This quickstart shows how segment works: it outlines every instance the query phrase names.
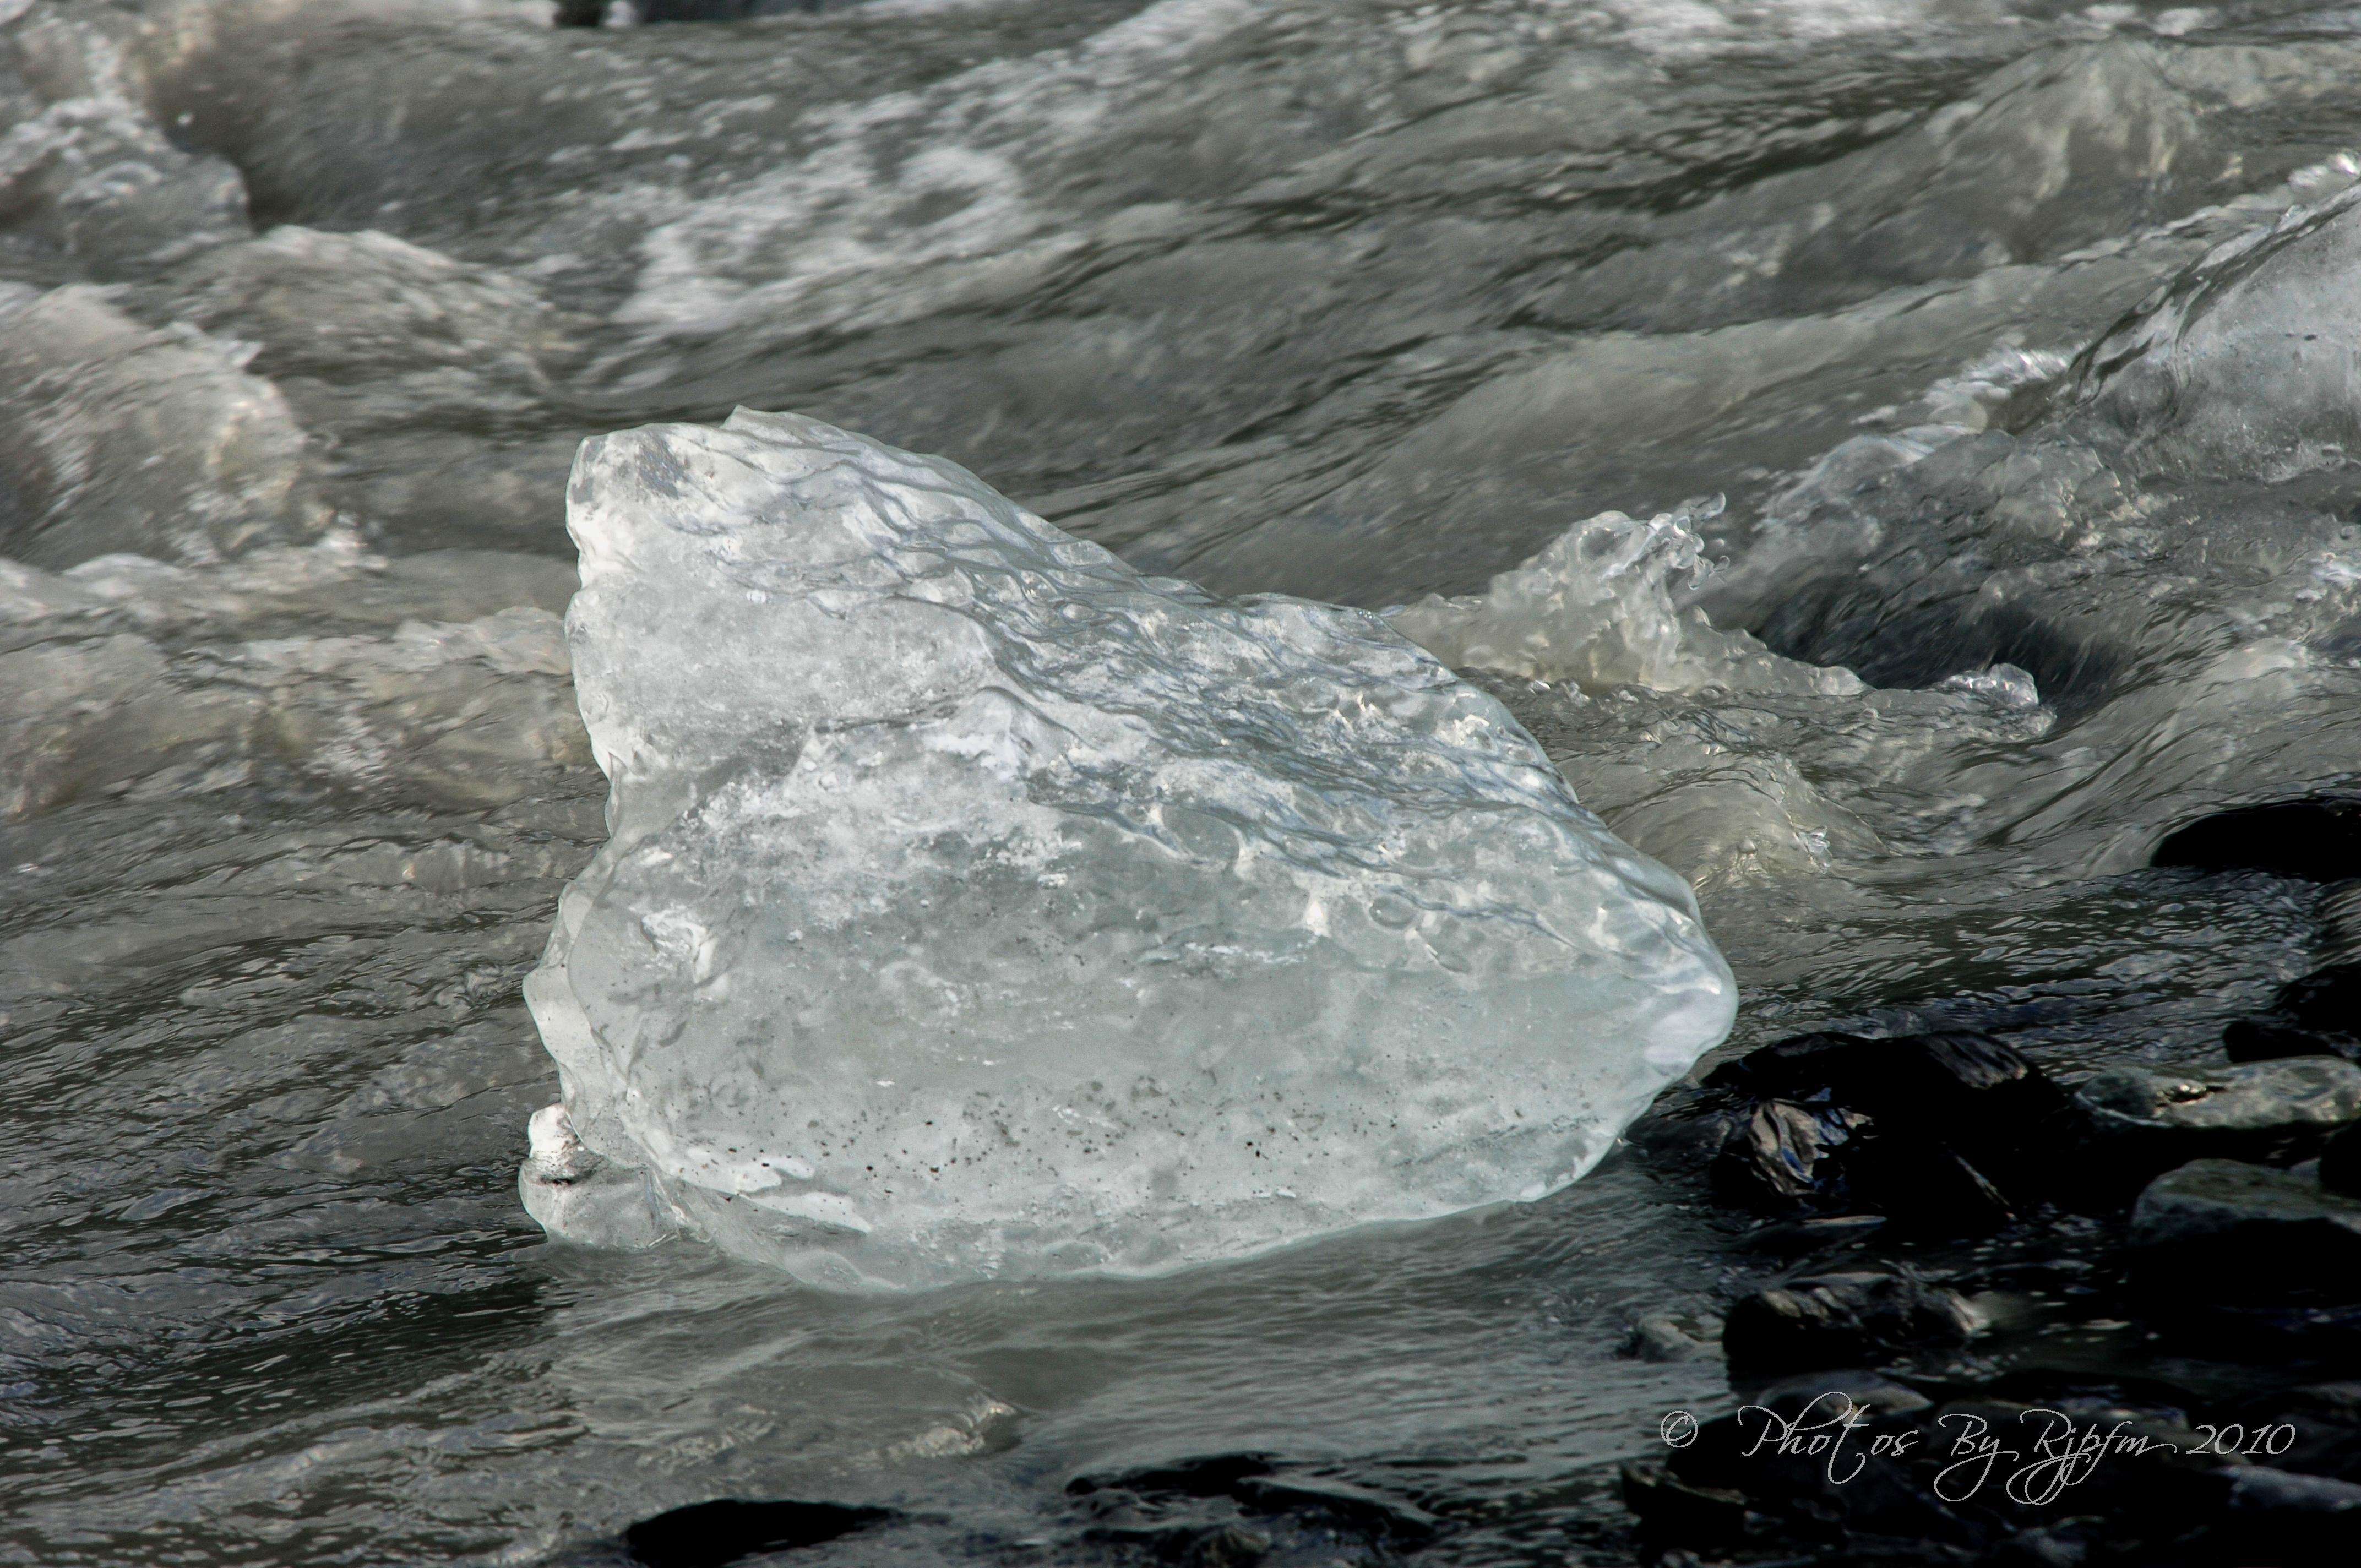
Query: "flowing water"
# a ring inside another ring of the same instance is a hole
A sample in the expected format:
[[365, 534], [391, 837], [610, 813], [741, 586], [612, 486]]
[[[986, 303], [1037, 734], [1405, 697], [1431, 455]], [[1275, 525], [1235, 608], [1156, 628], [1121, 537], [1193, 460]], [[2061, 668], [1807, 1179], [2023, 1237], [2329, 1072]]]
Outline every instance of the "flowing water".
[[[592, 1562], [629, 1521], [707, 1497], [807, 1497], [900, 1508], [900, 1523], [803, 1554], [814, 1562], [1136, 1562], [1066, 1486], [1079, 1474], [1244, 1450], [1427, 1510], [1448, 1525], [1421, 1563], [1629, 1561], [1614, 1462], [1653, 1451], [1662, 1412], [1729, 1406], [1720, 1367], [1619, 1357], [1636, 1317], [1702, 1309], [1761, 1268], [1693, 1192], [1620, 1154], [1556, 1197], [1148, 1281], [984, 1286], [889, 1298], [823, 1296], [684, 1243], [630, 1255], [546, 1244], [516, 1197], [526, 1119], [555, 1082], [519, 995], [565, 883], [605, 836], [557, 617], [573, 587], [564, 476], [583, 435], [651, 421], [787, 408], [957, 461], [1062, 526], [1162, 573], [1376, 606], [1494, 589], [1402, 612], [1412, 635], [1476, 664], [1619, 832], [1692, 878], [1745, 990], [1735, 1046], [1808, 1026], [1976, 1023], [2067, 1076], [2103, 1059], [2201, 1059], [2224, 1022], [2307, 967], [2314, 895], [2295, 883], [2143, 869], [2164, 830], [2215, 805], [2350, 783], [2361, 768], [2361, 490], [2334, 418], [2234, 366], [2158, 414], [2124, 363], [2324, 223], [2361, 175], [2361, 12], [2280, 0], [2196, 7], [1966, 0], [876, 0], [857, 6], [670, 5], [748, 18], [566, 28], [524, 0], [0, 0], [0, 1557], [31, 1563]], [[2271, 334], [2355, 352], [2355, 271], [2257, 308]], [[1365, 1547], [1282, 1536], [1272, 1562], [1350, 1560]]]

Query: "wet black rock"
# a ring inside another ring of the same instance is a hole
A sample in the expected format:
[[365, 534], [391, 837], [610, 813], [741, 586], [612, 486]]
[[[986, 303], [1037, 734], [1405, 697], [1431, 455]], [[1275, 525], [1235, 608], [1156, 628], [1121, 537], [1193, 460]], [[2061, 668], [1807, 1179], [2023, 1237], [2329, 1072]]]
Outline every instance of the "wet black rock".
[[1936, 1139], [1884, 1128], [1864, 1141], [1849, 1164], [1851, 1191], [1864, 1205], [1883, 1211], [1893, 1227], [1905, 1233], [1960, 1236], [1985, 1234], [2003, 1227], [2041, 1199], [2044, 1190], [2021, 1179], [2011, 1183], [2015, 1197], [1988, 1177], [1977, 1162]]
[[1721, 1341], [1734, 1376], [1871, 1365], [1915, 1351], [1952, 1348], [1964, 1344], [1982, 1325], [1972, 1307], [1957, 1292], [1906, 1275], [1861, 1272], [1804, 1277], [1754, 1293], [1734, 1304], [1726, 1320]]
[[1070, 1496], [1087, 1497], [1120, 1491], [1147, 1497], [1206, 1497], [1231, 1496], [1243, 1485], [1276, 1475], [1279, 1463], [1270, 1455], [1256, 1453], [1235, 1453], [1185, 1458], [1165, 1465], [1143, 1467], [1113, 1474], [1080, 1475], [1069, 1482], [1066, 1490]]
[[2361, 1122], [2333, 1134], [2322, 1146], [2317, 1170], [2322, 1186], [2328, 1191], [2348, 1197], [2361, 1198]]
[[2231, 1480], [2228, 1498], [2220, 1517], [2191, 1542], [2191, 1558], [2230, 1564], [2323, 1564], [2361, 1563], [2361, 1486], [2324, 1477], [2299, 1475], [2260, 1465], [2239, 1469]]
[[2093, 1561], [2094, 1552], [2105, 1540], [2106, 1520], [2082, 1519], [2065, 1520], [2057, 1525], [2021, 1531], [2004, 1540], [1982, 1559], [1983, 1568], [2080, 1568]]
[[1750, 1250], [1794, 1257], [1817, 1254], [1859, 1244], [1889, 1226], [1887, 1216], [1863, 1213], [1818, 1215], [1766, 1223], [1747, 1233], [1741, 1244]]
[[2152, 865], [2213, 871], [2254, 870], [2290, 878], [2327, 882], [2361, 876], [2361, 797], [2325, 795], [2235, 808], [2205, 817], [2169, 834], [2153, 853]]
[[[1665, 1469], [1683, 1486], [1710, 1501], [1718, 1494], [1736, 1494], [1753, 1511], [1796, 1541], [1823, 1550], [1840, 1547], [1854, 1533], [1977, 1549], [1999, 1535], [1975, 1510], [1957, 1509], [1935, 1494], [1916, 1465], [1892, 1458], [1887, 1445], [1901, 1444], [1914, 1455], [1926, 1442], [1920, 1423], [1933, 1403], [1916, 1391], [1868, 1372], [1838, 1370], [1788, 1379], [1762, 1389], [1749, 1405], [1697, 1428], [1693, 1442], [1673, 1452]], [[1662, 1531], [1687, 1508], [1701, 1526], [1719, 1519], [1692, 1497], [1667, 1501], [1653, 1523]], [[1933, 1560], [1959, 1560], [1946, 1552], [1928, 1552]]]
[[1824, 1091], [1841, 1102], [1867, 1112], [1973, 1133], [1980, 1120], [2012, 1112], [2020, 1121], [2054, 1112], [2060, 1095], [2043, 1074], [2017, 1051], [1986, 1034], [1960, 1030], [1879, 1038], [1822, 1032], [1781, 1040], [1724, 1065], [1706, 1079], [1706, 1084], [1758, 1096], [1804, 1096]]
[[1342, 1541], [1389, 1552], [1427, 1544], [1445, 1531], [1444, 1521], [1407, 1502], [1328, 1477], [1290, 1473], [1269, 1455], [1247, 1453], [1202, 1456], [1125, 1472], [1078, 1476], [1066, 1488], [1103, 1522], [1094, 1537], [1149, 1545], [1159, 1556], [1204, 1565], [1257, 1560], [1240, 1555], [1264, 1530], [1241, 1530], [1235, 1540], [1222, 1535], [1235, 1521], [1172, 1518], [1192, 1503], [1224, 1503], [1261, 1522], [1320, 1542]]
[[719, 1499], [674, 1509], [628, 1527], [623, 1541], [632, 1561], [648, 1568], [717, 1568], [747, 1558], [821, 1544], [895, 1518], [890, 1509], [818, 1502]]
[[2232, 1022], [2224, 1034], [2224, 1051], [2235, 1061], [2246, 1062], [2302, 1056], [2329, 1055], [2361, 1062], [2361, 963], [2348, 962], [2330, 966], [2288, 984], [2267, 1013]]
[[[1642, 1560], [1850, 1563], [1865, 1562], [2100, 1568], [2203, 1568], [2358, 1561], [2344, 1550], [2356, 1488], [2334, 1476], [2298, 1473], [2301, 1451], [2275, 1437], [2287, 1457], [2264, 1463], [2220, 1447], [2242, 1429], [2193, 1423], [2177, 1404], [2139, 1405], [2082, 1388], [2083, 1377], [2040, 1374], [2049, 1386], [1932, 1401], [1917, 1388], [1861, 1370], [1833, 1370], [1773, 1384], [1741, 1409], [1677, 1438], [1664, 1461], [1625, 1467], [1622, 1496], [1639, 1519]], [[2323, 1390], [2332, 1421], [2345, 1409], [2334, 1387]]]
[[1086, 1532], [1086, 1538], [1095, 1543], [1120, 1548], [1126, 1560], [1144, 1558], [1180, 1568], [1251, 1568], [1269, 1557], [1275, 1543], [1271, 1536], [1238, 1524], [1180, 1523], [1169, 1525], [1136, 1524], [1097, 1528]]
[[2361, 1483], [2361, 1382], [2347, 1381], [2308, 1385], [2278, 1390], [2236, 1410], [2236, 1431], [2223, 1433], [2230, 1447], [2263, 1453], [2276, 1468]]
[[1727, 1549], [1772, 1534], [1772, 1522], [1751, 1508], [1744, 1494], [1730, 1488], [1695, 1486], [1682, 1480], [1662, 1463], [1641, 1462], [1625, 1464], [1620, 1475], [1621, 1499], [1641, 1522], [1642, 1538], [1652, 1542], [1693, 1549]]
[[1877, 1216], [1899, 1230], [1978, 1235], [2004, 1226], [2017, 1212], [2007, 1197], [1972, 1164], [1941, 1141], [1877, 1125], [1871, 1117], [1836, 1106], [1773, 1101], [1760, 1102], [1738, 1119], [1708, 1169], [1711, 1185], [1719, 1201], [1773, 1216], [1860, 1207], [1883, 1212]]
[[1900, 1230], [1966, 1234], [1989, 1233], [2050, 1196], [2062, 1150], [2076, 1126], [2066, 1094], [2019, 1053], [1990, 1036], [1962, 1030], [1882, 1039], [1823, 1032], [1780, 1041], [1725, 1065], [1705, 1080], [1699, 1101], [1723, 1107], [1710, 1177], [1718, 1199], [1771, 1216], [1869, 1210], [1889, 1217]]
[[[2200, 1159], [2159, 1177], [2142, 1192], [2132, 1212], [2128, 1235], [2136, 1271], [2145, 1281], [2180, 1299], [2241, 1303], [2277, 1311], [2298, 1311], [2361, 1303], [2361, 1200], [2325, 1190], [2312, 1168], [2290, 1170], [2219, 1159]], [[2347, 1313], [2310, 1311], [2312, 1326], [2325, 1331], [2337, 1329]]]
[[1248, 1482], [1232, 1496], [1246, 1508], [1267, 1517], [1284, 1516], [1299, 1526], [1338, 1532], [1389, 1549], [1406, 1549], [1426, 1544], [1444, 1532], [1444, 1521], [1404, 1501], [1328, 1478], [1273, 1476]]
[[[2210, 1547], [2197, 1546], [2227, 1519], [2246, 1460], [2214, 1452], [2210, 1434], [2190, 1425], [2180, 1411], [2116, 1403], [2109, 1399], [2062, 1393], [2036, 1400], [1995, 1399], [1949, 1401], [1923, 1424], [1928, 1438], [1925, 1464], [1943, 1471], [1942, 1494], [1989, 1508], [2015, 1532], [2040, 1531], [2021, 1551], [2070, 1552], [2079, 1545], [2093, 1568], [2161, 1568], [2165, 1564], [2213, 1564]], [[1992, 1562], [2058, 1561], [2055, 1556], [1995, 1555]]]
[[2285, 1365], [2306, 1367], [2349, 1366], [2361, 1353], [2361, 1303], [2213, 1300], [2199, 1292], [2158, 1299], [2141, 1310], [2146, 1320], [2184, 1354], [2240, 1363], [2250, 1368]]
[[1734, 1097], [1684, 1083], [1669, 1087], [1622, 1133], [1623, 1139], [1643, 1161], [1664, 1168], [1701, 1171], [1708, 1167], [1740, 1122], [1746, 1107]]
[[1273, 1543], [1269, 1536], [1234, 1524], [1223, 1525], [1193, 1535], [1177, 1556], [1178, 1568], [1248, 1568], [1262, 1562], [1268, 1554]]
[[2191, 1160], [2207, 1158], [2288, 1163], [2316, 1154], [2331, 1134], [2361, 1119], [2361, 1067], [2336, 1058], [2314, 1056], [2242, 1064], [2221, 1069], [2168, 1069], [2127, 1065], [2108, 1069], [2085, 1081], [2076, 1092], [2076, 1103], [2089, 1119], [2095, 1139], [2091, 1163], [2100, 1174], [2134, 1184]]

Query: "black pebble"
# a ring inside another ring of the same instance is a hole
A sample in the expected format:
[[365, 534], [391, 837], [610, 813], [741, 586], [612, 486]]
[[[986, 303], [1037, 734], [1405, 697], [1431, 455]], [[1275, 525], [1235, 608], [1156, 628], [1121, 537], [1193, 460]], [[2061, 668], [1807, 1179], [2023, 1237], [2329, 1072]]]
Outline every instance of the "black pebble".
[[2268, 1013], [2233, 1022], [2224, 1032], [2224, 1047], [2231, 1060], [2242, 1062], [2312, 1055], [2334, 1055], [2361, 1061], [2361, 963], [2341, 963], [2316, 971], [2284, 986]]
[[2200, 1543], [2215, 1547], [2221, 1562], [2231, 1563], [2351, 1563], [2361, 1561], [2361, 1486], [2324, 1477], [2297, 1475], [2257, 1464], [2236, 1473], [2224, 1517], [2213, 1525]]
[[2022, 1128], [2048, 1122], [2064, 1111], [2065, 1095], [2021, 1054], [1990, 1036], [1956, 1029], [1882, 1039], [1835, 1034], [1808, 1035], [1775, 1043], [1723, 1066], [1707, 1079], [1707, 1085], [1764, 1096], [1809, 1096], [1824, 1093], [1835, 1102], [1867, 1113], [1890, 1126], [1905, 1125], [1960, 1143], [1995, 1147], [2022, 1141]]
[[[1990, 1533], [1958, 1514], [1908, 1464], [1882, 1462], [1832, 1469], [1824, 1454], [1769, 1443], [1775, 1422], [1796, 1422], [1821, 1437], [1854, 1411], [1859, 1420], [1849, 1439], [1859, 1457], [1881, 1435], [1914, 1431], [1931, 1403], [1913, 1390], [1861, 1370], [1810, 1374], [1763, 1388], [1741, 1409], [1701, 1424], [1690, 1443], [1673, 1452], [1664, 1466], [1686, 1495], [1646, 1486], [1652, 1476], [1626, 1475], [1627, 1500], [1658, 1505], [1658, 1518], [1642, 1517], [1649, 1525], [1684, 1525], [1719, 1538], [1756, 1530], [1740, 1510], [1710, 1506], [1736, 1493], [1747, 1509], [1782, 1518], [1818, 1545], [1836, 1546], [1852, 1530], [1900, 1543], [1916, 1540], [1982, 1547]], [[1876, 1561], [1962, 1561], [1939, 1547], [1923, 1557], [1895, 1553]]]
[[[1144, 1506], [1152, 1510], [1180, 1499], [1225, 1499], [1248, 1514], [1273, 1520], [1287, 1519], [1301, 1528], [1340, 1534], [1390, 1550], [1422, 1545], [1444, 1532], [1444, 1521], [1404, 1501], [1328, 1478], [1284, 1473], [1269, 1455], [1248, 1453], [1195, 1457], [1126, 1472], [1078, 1476], [1067, 1485], [1068, 1495], [1091, 1500], [1090, 1507], [1115, 1515]], [[1235, 1553], [1244, 1548], [1231, 1541], [1221, 1549]]]
[[1621, 1474], [1622, 1502], [1641, 1520], [1644, 1535], [1687, 1547], [1725, 1548], [1740, 1545], [1751, 1535], [1768, 1533], [1765, 1521], [1756, 1518], [1742, 1492], [1729, 1488], [1695, 1486], [1683, 1480], [1659, 1462], [1626, 1464]]
[[2053, 1195], [2061, 1155], [2073, 1144], [2077, 1125], [2065, 1092], [2015, 1050], [1988, 1036], [1968, 1031], [1943, 1031], [1883, 1039], [1823, 1032], [1780, 1041], [1720, 1067], [1704, 1081], [1704, 1093], [1753, 1101], [1725, 1118], [1726, 1133], [1710, 1173], [1719, 1199], [1773, 1215], [1848, 1209], [1883, 1212], [1902, 1229], [1956, 1234], [1987, 1234]]
[[1862, 1272], [1801, 1278], [1747, 1296], [1733, 1305], [1725, 1321], [1722, 1343], [1733, 1376], [1873, 1365], [1896, 1354], [1925, 1348], [1952, 1348], [1964, 1343], [1980, 1327], [1976, 1316], [1958, 1292], [1904, 1275]]
[[1246, 1481], [1273, 1475], [1277, 1465], [1271, 1456], [1252, 1453], [1191, 1457], [1163, 1465], [1106, 1475], [1084, 1475], [1071, 1480], [1066, 1489], [1070, 1496], [1082, 1497], [1116, 1489], [1144, 1497], [1183, 1497], [1203, 1498], [1231, 1496]]
[[2323, 1147], [2319, 1158], [2318, 1175], [2323, 1187], [2329, 1191], [2350, 1197], [2361, 1198], [2361, 1123], [2356, 1123], [2334, 1135]]
[[895, 1517], [889, 1509], [819, 1502], [721, 1499], [678, 1508], [628, 1527], [623, 1538], [631, 1559], [644, 1568], [716, 1568], [758, 1553], [776, 1552], [829, 1541]]

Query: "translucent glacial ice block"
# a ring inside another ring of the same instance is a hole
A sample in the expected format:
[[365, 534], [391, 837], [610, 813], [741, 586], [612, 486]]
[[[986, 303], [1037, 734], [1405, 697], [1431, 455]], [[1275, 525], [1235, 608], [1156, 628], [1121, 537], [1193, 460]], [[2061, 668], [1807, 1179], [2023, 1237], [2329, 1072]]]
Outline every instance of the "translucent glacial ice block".
[[566, 620], [583, 717], [610, 787], [610, 842], [569, 889], [528, 997], [565, 1086], [522, 1177], [529, 1205], [553, 1230], [588, 1241], [690, 1232], [822, 1286], [913, 1286], [1087, 1270], [1138, 1274], [1257, 1251], [1344, 1227], [1540, 1196], [1581, 1176], [1654, 1093], [1727, 1032], [1735, 987], [1681, 880], [1609, 835], [1506, 711], [1370, 613], [1274, 596], [1232, 600], [1135, 571], [1006, 501], [961, 469], [796, 417], [738, 412], [723, 427], [646, 427], [586, 444], [568, 495], [583, 582]]

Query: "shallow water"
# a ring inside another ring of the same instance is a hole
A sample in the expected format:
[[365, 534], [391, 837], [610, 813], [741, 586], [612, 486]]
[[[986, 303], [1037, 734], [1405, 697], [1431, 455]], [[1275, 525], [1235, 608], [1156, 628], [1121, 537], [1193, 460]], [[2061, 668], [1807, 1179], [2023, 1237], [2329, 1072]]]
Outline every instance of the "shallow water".
[[[1595, 512], [1686, 510], [1652, 536], [1602, 523], [1565, 555], [1582, 630], [1493, 661], [1492, 685], [1618, 831], [1690, 877], [1746, 991], [1735, 1047], [1809, 1026], [1976, 1023], [2068, 1076], [2108, 1059], [2202, 1060], [2224, 1021], [2309, 966], [2316, 891], [2268, 878], [2143, 870], [2163, 831], [2214, 805], [2352, 782], [2361, 679], [2361, 489], [2336, 432], [2235, 375], [2155, 429], [2084, 346], [2157, 293], [2215, 247], [2354, 185], [2361, 13], [2293, 4], [2171, 7], [1783, 0], [1764, 5], [893, 0], [723, 24], [550, 29], [544, 5], [489, 0], [0, 0], [0, 1105], [10, 1153], [0, 1164], [0, 1552], [21, 1563], [597, 1562], [629, 1520], [724, 1494], [890, 1503], [905, 1521], [807, 1554], [814, 1562], [1136, 1562], [1064, 1488], [1080, 1473], [1251, 1450], [1424, 1508], [1454, 1525], [1418, 1562], [1629, 1561], [1613, 1461], [1652, 1451], [1661, 1413], [1730, 1402], [1719, 1366], [1620, 1358], [1636, 1317], [1702, 1309], [1764, 1266], [1692, 1192], [1622, 1155], [1553, 1199], [1146, 1282], [977, 1287], [891, 1299], [825, 1298], [684, 1245], [634, 1257], [548, 1245], [516, 1201], [525, 1120], [555, 1082], [518, 994], [565, 883], [606, 832], [556, 618], [572, 588], [564, 474], [582, 435], [641, 422], [786, 407], [964, 463], [1008, 496], [1159, 572], [1372, 605], [1474, 592]], [[2350, 345], [2354, 305], [2328, 289], [2286, 323]], [[1276, 1562], [1325, 1562], [1363, 1546], [1282, 1536]]]

